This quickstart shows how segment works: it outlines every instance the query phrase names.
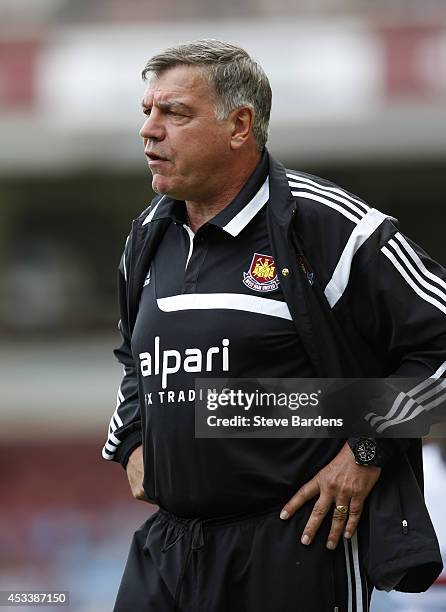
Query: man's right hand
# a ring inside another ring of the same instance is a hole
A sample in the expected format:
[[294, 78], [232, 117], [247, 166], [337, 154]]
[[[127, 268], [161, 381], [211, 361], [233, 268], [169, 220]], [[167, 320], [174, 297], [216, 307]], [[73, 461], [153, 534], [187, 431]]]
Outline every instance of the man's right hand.
[[143, 454], [142, 444], [132, 451], [129, 457], [126, 469], [128, 479], [134, 498], [139, 500], [146, 501], [150, 503], [155, 503], [148, 499], [143, 488], [144, 471]]

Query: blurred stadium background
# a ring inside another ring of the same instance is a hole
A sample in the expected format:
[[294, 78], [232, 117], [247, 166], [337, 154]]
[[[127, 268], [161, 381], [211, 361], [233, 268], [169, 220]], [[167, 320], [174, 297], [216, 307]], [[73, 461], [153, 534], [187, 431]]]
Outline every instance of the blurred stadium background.
[[[288, 165], [330, 178], [365, 198], [370, 204], [399, 218], [404, 231], [445, 264], [446, 94], [446, 4], [444, 0], [274, 0], [205, 0], [126, 0], [0, 0], [0, 372], [1, 386], [0, 589], [69, 589], [73, 612], [110, 612], [133, 531], [147, 516], [152, 507], [132, 500], [122, 468], [101, 460], [101, 450], [121, 371], [110, 352], [118, 340], [116, 329], [115, 271], [131, 220], [151, 199], [150, 181], [138, 135], [142, 86], [139, 74], [148, 56], [166, 46], [200, 37], [222, 38], [240, 44], [262, 63], [271, 79], [274, 95], [269, 149]], [[374, 611], [399, 610], [407, 612], [446, 611], [446, 578], [422, 596], [376, 596]], [[436, 525], [446, 548], [442, 492], [446, 483], [446, 467], [434, 442], [427, 448], [427, 492]]]

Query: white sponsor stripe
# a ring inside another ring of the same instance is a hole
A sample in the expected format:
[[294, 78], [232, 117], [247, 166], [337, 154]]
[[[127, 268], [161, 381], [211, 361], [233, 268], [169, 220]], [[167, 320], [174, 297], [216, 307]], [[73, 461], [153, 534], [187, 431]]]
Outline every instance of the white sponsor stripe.
[[[117, 396], [116, 407], [109, 424], [109, 430], [114, 431], [119, 427], [123, 426], [123, 422], [118, 412], [120, 405], [126, 400], [121, 390], [122, 386], [122, 381], [117, 392]], [[123, 366], [123, 370], [124, 378], [127, 374], [125, 366]], [[120, 440], [118, 440], [118, 444], [121, 444]]]
[[[446, 385], [446, 380], [441, 381], [443, 382], [433, 384], [432, 388], [422, 395], [415, 399], [411, 399], [406, 403], [404, 407], [399, 414], [393, 421], [394, 422], [398, 421], [406, 416], [411, 408], [416, 405], [418, 406], [438, 393], [440, 389], [444, 388]], [[415, 396], [413, 390], [406, 393], [401, 394], [407, 398]], [[387, 421], [395, 415], [393, 413], [391, 417], [387, 416], [381, 420]], [[373, 426], [382, 419], [373, 419], [374, 423], [371, 423]], [[425, 381], [423, 382], [429, 384], [429, 382]], [[430, 379], [427, 380], [431, 383]], [[418, 385], [419, 388], [422, 385]]]
[[[109, 426], [109, 433], [107, 441], [102, 451], [102, 457], [108, 460], [113, 459], [116, 448], [121, 444], [121, 440], [115, 436], [113, 432], [115, 432], [117, 428], [122, 426], [123, 422], [118, 412], [120, 405], [124, 402], [125, 398], [122, 392], [122, 381], [117, 392], [116, 408], [110, 419]], [[122, 366], [124, 378], [127, 375], [127, 370], [124, 364]], [[118, 328], [122, 333], [122, 322], [118, 321]], [[105, 451], [111, 451], [111, 455]]]
[[[381, 421], [387, 421], [393, 418], [404, 400], [409, 400], [401, 409], [400, 414], [395, 418], [399, 418], [405, 416], [411, 407], [418, 404], [419, 401], [422, 401], [423, 397], [415, 399], [411, 399], [424, 387], [432, 384], [431, 379], [427, 379], [408, 392], [400, 392], [394, 402], [391, 408], [387, 414], [383, 416], [373, 416], [374, 412], [365, 416], [366, 420], [369, 420], [370, 424], [374, 427]], [[435, 389], [430, 392], [435, 394]]]
[[347, 577], [347, 586], [348, 592], [347, 596], [348, 608], [347, 612], [353, 612], [353, 608], [352, 585], [351, 574], [350, 563], [349, 548], [348, 541], [343, 537], [344, 545], [345, 561], [346, 565]]
[[117, 410], [116, 410], [113, 416], [114, 416], [115, 419], [120, 427], [123, 425], [123, 422]]
[[105, 447], [105, 445], [102, 450], [102, 457], [107, 460], [112, 460], [114, 456], [114, 453], [112, 454], [107, 453]]
[[361, 220], [343, 207], [337, 204], [332, 201], [322, 197], [309, 192], [301, 191], [296, 191], [292, 190], [291, 192], [293, 196], [297, 196], [316, 201], [320, 203], [324, 204], [333, 209], [336, 210], [352, 221], [356, 224]]
[[360, 570], [358, 550], [358, 544], [357, 533], [355, 532], [351, 539], [353, 558], [354, 576], [356, 591], [356, 612], [363, 612], [363, 596], [361, 576]]
[[109, 425], [109, 429], [113, 432], [119, 427], [123, 425], [122, 421], [117, 412], [119, 406], [118, 406], [112, 416]]
[[389, 411], [386, 415], [382, 416], [375, 413], [369, 413], [365, 416], [365, 420], [369, 421], [371, 426], [375, 427], [378, 422], [382, 420], [383, 421], [387, 420], [391, 418], [395, 415], [403, 400], [407, 398], [410, 393], [400, 392], [392, 405], [391, 409]]
[[325, 295], [331, 307], [335, 305], [342, 296], [348, 284], [353, 257], [357, 251], [383, 222], [388, 217], [376, 209], [371, 209], [356, 226], [350, 236], [346, 244], [336, 267], [330, 280], [325, 289]]
[[429, 411], [433, 408], [439, 405], [446, 400], [446, 390], [444, 386], [443, 384], [442, 389], [443, 387], [443, 393], [439, 395], [437, 390], [435, 394], [439, 396], [431, 402], [423, 406], [424, 410]]
[[406, 254], [397, 242], [392, 238], [388, 243], [398, 254], [418, 282], [426, 289], [437, 295], [438, 297], [446, 302], [446, 294], [439, 288], [429, 283], [427, 279], [423, 276], [421, 276], [419, 272], [415, 267], [412, 261], [407, 258]]
[[313, 187], [304, 183], [292, 181], [289, 181], [289, 186], [293, 188], [302, 188], [319, 194], [337, 201], [343, 204], [358, 214], [363, 217], [367, 214], [364, 211], [345, 198], [340, 196], [315, 187]]
[[359, 205], [365, 213], [369, 207], [365, 203], [349, 194], [348, 192], [337, 187], [331, 187], [315, 181], [306, 177], [295, 175], [291, 173], [287, 173], [287, 177], [296, 180], [306, 183], [333, 193], [336, 193]]
[[109, 440], [115, 444], [115, 446], [117, 446], [122, 442], [112, 433], [110, 433], [109, 436]]
[[163, 200], [165, 198], [164, 194], [162, 197], [157, 203], [147, 216], [143, 222], [142, 225], [145, 225], [151, 221], [152, 221], [153, 218], [159, 205]]
[[430, 378], [437, 379], [445, 372], [446, 372], [446, 360], [436, 371]]
[[410, 399], [406, 397], [407, 401], [398, 416], [392, 419], [385, 419], [385, 422], [374, 428], [378, 431], [384, 423], [390, 423], [391, 424], [404, 420], [404, 418], [413, 407], [419, 406], [419, 403], [414, 399]]
[[225, 309], [243, 311], [282, 318], [287, 320], [291, 320], [291, 315], [286, 303], [281, 301], [255, 296], [231, 293], [210, 293], [208, 294], [182, 294], [164, 298], [157, 299], [158, 308], [165, 312], [171, 312], [187, 310], [200, 310]]
[[390, 427], [399, 425], [406, 422], [412, 420], [418, 416], [423, 412], [427, 412], [444, 402], [446, 398], [446, 394], [443, 395], [432, 402], [424, 406], [420, 406], [415, 410], [408, 416], [404, 418], [398, 419], [388, 422], [382, 423], [379, 427], [375, 428], [378, 433], [381, 433]]
[[[417, 407], [410, 415], [406, 416], [407, 412], [406, 410], [398, 417], [390, 421], [386, 421], [377, 427], [376, 432], [381, 433], [390, 427], [393, 426], [399, 425], [405, 422], [412, 420], [418, 416], [423, 412], [427, 412], [444, 402], [446, 399], [446, 393], [442, 393], [441, 395], [431, 402], [425, 405], [419, 405], [419, 403], [416, 403]], [[436, 392], [438, 392], [439, 388], [443, 388], [446, 387], [446, 380], [441, 384], [437, 386]]]
[[[413, 398], [428, 387], [433, 385], [433, 389], [418, 399], [419, 401], [430, 396], [435, 393], [438, 385], [439, 384], [434, 382], [446, 371], [446, 360], [439, 367], [431, 376], [418, 384], [407, 392], [400, 392], [396, 398], [389, 412], [383, 416], [370, 413], [365, 416], [365, 419], [370, 422], [371, 426], [375, 427], [380, 421], [388, 421], [394, 417], [403, 400], [406, 399]], [[414, 400], [411, 405], [414, 405]]]
[[111, 418], [110, 422], [110, 426], [114, 432], [117, 427], [114, 421], [119, 425], [117, 426], [122, 426], [123, 424], [122, 420], [118, 414], [118, 410], [121, 404], [124, 400], [124, 396], [120, 393], [122, 400], [119, 399], [119, 395], [120, 389], [118, 391], [117, 404], [114, 412]]
[[186, 270], [193, 251], [193, 247], [194, 233], [188, 225], [184, 224], [183, 226], [186, 230], [188, 234], [190, 242], [188, 255], [185, 267], [185, 271]]
[[[112, 459], [117, 447], [121, 444], [121, 440], [118, 439], [112, 432], [116, 430], [116, 426], [113, 419], [115, 419], [122, 427], [122, 421], [118, 414], [116, 409], [110, 421], [109, 429], [109, 433], [107, 441], [104, 446], [102, 452], [102, 456], [106, 459]], [[107, 449], [109, 453], [106, 452]]]
[[387, 258], [392, 262], [401, 275], [417, 294], [421, 297], [427, 302], [431, 304], [437, 308], [446, 315], [446, 306], [444, 305], [434, 298], [425, 293], [414, 281], [407, 273], [400, 263], [393, 254], [388, 248], [384, 246], [380, 249]]
[[407, 394], [413, 397], [414, 396], [425, 389], [425, 388], [433, 383], [433, 381], [438, 379], [446, 370], [446, 360], [431, 376], [420, 383], [410, 390]]
[[395, 237], [405, 249], [408, 254], [412, 259], [421, 272], [425, 275], [424, 276], [435, 282], [446, 291], [446, 282], [442, 279], [429, 271], [425, 266], [419, 256], [411, 246], [399, 232], [395, 233]]
[[115, 415], [112, 415], [111, 423], [112, 427], [110, 428], [112, 432], [116, 430], [119, 426], [115, 418]]
[[227, 232], [236, 237], [246, 226], [267, 202], [269, 198], [269, 177], [267, 177], [264, 183], [257, 193], [248, 204], [245, 205], [242, 210], [229, 221], [223, 228]]

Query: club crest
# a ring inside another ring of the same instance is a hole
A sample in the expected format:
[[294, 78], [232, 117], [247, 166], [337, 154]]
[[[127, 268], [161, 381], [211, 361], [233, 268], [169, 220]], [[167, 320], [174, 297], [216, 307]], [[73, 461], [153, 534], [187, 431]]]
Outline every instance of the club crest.
[[277, 275], [275, 261], [271, 256], [257, 253], [255, 253], [252, 260], [249, 271], [243, 273], [243, 283], [250, 289], [260, 292], [268, 292], [276, 290], [280, 284]]

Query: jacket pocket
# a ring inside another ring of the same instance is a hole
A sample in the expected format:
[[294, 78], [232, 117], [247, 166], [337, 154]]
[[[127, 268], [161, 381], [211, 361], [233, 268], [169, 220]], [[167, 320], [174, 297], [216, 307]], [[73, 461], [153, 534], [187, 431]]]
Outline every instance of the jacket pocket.
[[360, 527], [366, 546], [363, 562], [370, 582], [378, 589], [388, 591], [394, 589], [406, 592], [422, 592], [432, 584], [442, 569], [441, 557], [437, 541], [424, 500], [422, 491], [409, 462], [404, 454], [394, 460], [390, 469], [385, 468], [367, 500], [368, 514], [365, 522], [361, 518]]

